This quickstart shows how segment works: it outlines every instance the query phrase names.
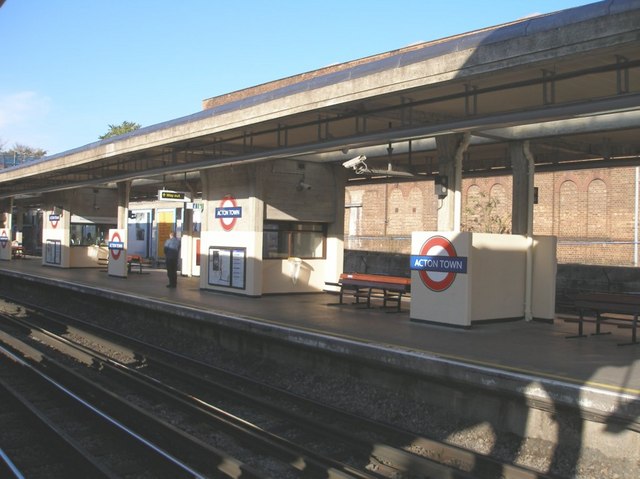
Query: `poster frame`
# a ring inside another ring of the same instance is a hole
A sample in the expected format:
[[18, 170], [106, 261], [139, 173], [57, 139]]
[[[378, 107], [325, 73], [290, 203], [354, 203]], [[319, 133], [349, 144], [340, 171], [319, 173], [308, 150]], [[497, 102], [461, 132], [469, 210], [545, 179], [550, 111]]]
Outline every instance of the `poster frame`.
[[215, 286], [219, 286], [242, 290], [246, 289], [246, 248], [239, 247], [210, 246], [208, 252], [208, 263], [207, 267], [208, 273], [207, 279], [208, 285]]

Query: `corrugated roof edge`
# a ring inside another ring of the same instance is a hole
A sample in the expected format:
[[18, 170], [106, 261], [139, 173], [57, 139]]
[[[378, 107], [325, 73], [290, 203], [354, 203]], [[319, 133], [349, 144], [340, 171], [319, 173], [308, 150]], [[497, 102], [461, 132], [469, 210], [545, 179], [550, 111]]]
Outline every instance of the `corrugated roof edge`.
[[[366, 58], [342, 64], [347, 68], [325, 74], [320, 73], [324, 70], [331, 70], [330, 66], [316, 71], [321, 74], [285, 86], [235, 100], [179, 118], [141, 128], [132, 132], [102, 140], [46, 157], [35, 163], [54, 159], [124, 140], [131, 137], [140, 136], [164, 129], [240, 109], [318, 88], [429, 59], [452, 52], [498, 42], [542, 32], [604, 16], [618, 14], [640, 9], [640, 0], [607, 0], [519, 20], [513, 22], [403, 48], [383, 54], [372, 56], [369, 62]], [[288, 78], [308, 77], [310, 72]], [[258, 88], [252, 86], [246, 92]], [[268, 83], [260, 86], [262, 91]], [[350, 63], [356, 64], [349, 68]]]

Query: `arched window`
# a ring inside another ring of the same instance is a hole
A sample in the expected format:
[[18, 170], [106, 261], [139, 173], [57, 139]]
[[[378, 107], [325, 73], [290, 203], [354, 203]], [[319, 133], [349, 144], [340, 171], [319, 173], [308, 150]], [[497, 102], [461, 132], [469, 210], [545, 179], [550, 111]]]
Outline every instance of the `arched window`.
[[564, 181], [560, 187], [559, 202], [558, 229], [558, 236], [563, 238], [580, 239], [582, 230], [580, 218], [578, 189], [576, 185], [573, 181]]
[[482, 217], [481, 213], [482, 195], [480, 187], [477, 185], [471, 185], [467, 190], [466, 197], [464, 200], [464, 205], [462, 213], [462, 229], [466, 231], [480, 231], [482, 227]]
[[409, 210], [405, 216], [405, 225], [404, 230], [407, 234], [414, 231], [421, 231], [425, 229], [423, 222], [424, 212], [424, 198], [423, 191], [417, 187], [410, 189], [408, 201], [406, 203], [409, 209]]
[[503, 184], [499, 183], [495, 183], [491, 188], [490, 193], [490, 198], [493, 200], [494, 208], [493, 214], [497, 217], [501, 218], [505, 221], [509, 221], [510, 216], [511, 212], [511, 202], [506, 189]]
[[402, 192], [399, 187], [389, 187], [388, 203], [387, 210], [387, 220], [388, 218], [387, 234], [392, 234], [397, 235], [403, 233], [404, 218], [407, 213], [406, 209], [407, 203], [404, 199]]
[[591, 239], [604, 239], [609, 236], [608, 223], [608, 212], [607, 189], [606, 183], [600, 179], [596, 179], [589, 184], [587, 194], [587, 236]]

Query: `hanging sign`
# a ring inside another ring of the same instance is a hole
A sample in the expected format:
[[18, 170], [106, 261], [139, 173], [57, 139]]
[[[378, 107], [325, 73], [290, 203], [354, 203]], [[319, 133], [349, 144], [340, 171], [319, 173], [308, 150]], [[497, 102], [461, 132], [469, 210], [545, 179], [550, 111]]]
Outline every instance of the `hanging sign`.
[[191, 199], [187, 197], [186, 192], [181, 192], [169, 190], [158, 190], [158, 201], [174, 201], [191, 202]]

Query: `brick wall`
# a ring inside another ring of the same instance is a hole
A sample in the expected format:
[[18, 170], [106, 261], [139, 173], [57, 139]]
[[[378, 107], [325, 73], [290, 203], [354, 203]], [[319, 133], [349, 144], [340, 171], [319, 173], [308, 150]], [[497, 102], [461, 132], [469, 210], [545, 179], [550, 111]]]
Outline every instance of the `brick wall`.
[[[635, 167], [623, 168], [607, 168], [561, 172], [537, 173], [535, 179], [539, 201], [534, 207], [534, 234], [558, 236], [558, 263], [575, 263], [601, 265], [633, 266], [635, 249]], [[353, 250], [387, 252], [406, 254], [410, 253], [410, 235], [412, 231], [428, 231], [437, 229], [437, 199], [434, 194], [434, 186], [431, 180], [426, 181], [347, 186], [347, 198], [358, 198], [357, 205], [349, 204], [345, 217], [345, 248]], [[496, 232], [503, 221], [510, 229], [511, 220], [512, 180], [510, 176], [464, 179], [463, 184], [463, 230]]]

